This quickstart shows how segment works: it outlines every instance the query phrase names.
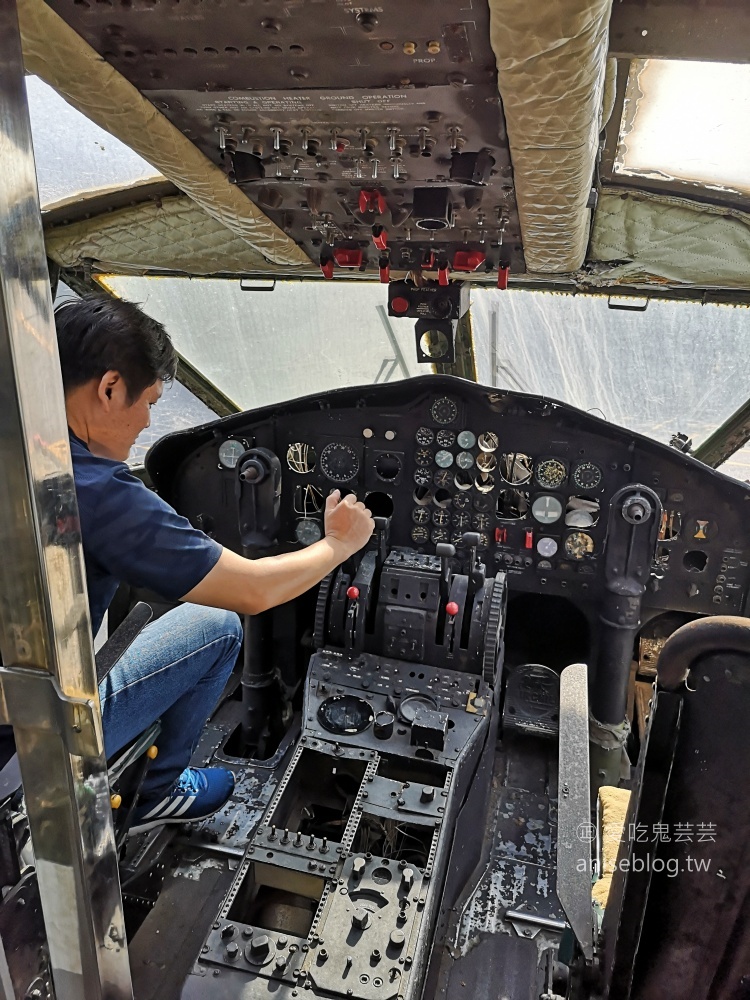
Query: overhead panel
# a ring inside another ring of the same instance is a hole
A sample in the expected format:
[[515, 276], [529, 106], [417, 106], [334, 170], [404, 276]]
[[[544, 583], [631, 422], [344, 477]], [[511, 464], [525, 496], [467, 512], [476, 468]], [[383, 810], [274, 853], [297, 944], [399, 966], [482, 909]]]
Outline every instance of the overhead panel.
[[362, 271], [386, 279], [391, 269], [424, 268], [430, 275], [494, 271], [501, 264], [522, 273], [524, 265], [503, 114], [497, 94], [495, 60], [489, 41], [489, 10], [483, 2], [458, 7], [448, 0], [416, 5], [387, 0], [372, 8], [310, 0], [215, 0], [179, 5], [171, 0], [138, 0], [117, 6], [92, 0], [53, 0], [51, 6], [175, 125], [330, 276]]

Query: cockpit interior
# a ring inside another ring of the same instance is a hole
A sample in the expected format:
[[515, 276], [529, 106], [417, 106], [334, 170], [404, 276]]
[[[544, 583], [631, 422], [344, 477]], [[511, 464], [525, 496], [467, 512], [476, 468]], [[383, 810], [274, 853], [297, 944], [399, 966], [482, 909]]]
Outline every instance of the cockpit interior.
[[[465, 0], [355, 6], [348, 0], [18, 0], [0, 7], [0, 63], [24, 75], [30, 108], [0, 81], [0, 149], [37, 162], [45, 272], [53, 297], [97, 292], [135, 300], [169, 328], [181, 359], [174, 396], [190, 397], [189, 417], [161, 424], [130, 458], [134, 473], [207, 536], [250, 560], [303, 549], [323, 537], [326, 497], [354, 492], [375, 518], [372, 540], [310, 592], [244, 621], [241, 658], [201, 736], [192, 763], [231, 769], [237, 784], [228, 804], [208, 820], [128, 835], [140, 788], [160, 737], [157, 723], [107, 773], [125, 936], [101, 948], [127, 947], [135, 1000], [747, 1000], [750, 996], [750, 804], [742, 776], [750, 759], [750, 526], [746, 447], [750, 434], [745, 343], [750, 286], [750, 13], [739, 0]], [[0, 769], [0, 993], [35, 1000], [71, 995], [60, 926], [48, 930], [50, 885], [68, 892], [67, 868], [43, 868], [41, 896], [16, 757]], [[148, 621], [173, 607], [160, 594], [123, 586], [111, 606], [96, 663], [113, 663]], [[0, 235], [36, 196], [0, 176]], [[0, 240], [0, 295], [22, 267], [25, 241]], [[75, 500], [56, 498], [55, 517], [75, 521]], [[97, 986], [86, 997], [128, 1000], [130, 994]], [[0, 716], [12, 715], [0, 665]], [[73, 113], [91, 129], [72, 144]]]

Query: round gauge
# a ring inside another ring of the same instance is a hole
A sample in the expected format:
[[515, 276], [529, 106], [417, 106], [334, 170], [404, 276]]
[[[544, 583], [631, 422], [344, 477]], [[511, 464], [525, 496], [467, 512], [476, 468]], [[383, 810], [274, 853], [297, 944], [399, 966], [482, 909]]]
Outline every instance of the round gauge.
[[415, 436], [417, 443], [423, 446], [426, 446], [432, 443], [434, 439], [434, 433], [429, 427], [423, 427], [418, 428]]
[[383, 453], [378, 456], [374, 466], [375, 472], [379, 479], [388, 482], [393, 482], [399, 477], [402, 463], [400, 457], [391, 453]]
[[303, 519], [297, 522], [295, 529], [295, 536], [298, 542], [306, 546], [310, 545], [319, 540], [322, 536], [322, 529], [319, 522], [311, 519]]
[[453, 482], [457, 490], [464, 492], [470, 490], [473, 484], [473, 477], [467, 472], [459, 472], [453, 477]]
[[473, 501], [473, 506], [476, 511], [481, 512], [488, 512], [494, 507], [494, 500], [492, 496], [488, 494], [476, 496]]
[[429, 695], [417, 694], [408, 696], [401, 701], [398, 710], [398, 715], [400, 720], [409, 725], [413, 723], [417, 714], [420, 709], [437, 710], [437, 703]]
[[541, 523], [549, 524], [557, 521], [562, 516], [563, 510], [562, 503], [555, 496], [538, 496], [533, 502], [531, 506], [531, 511], [534, 518]]
[[450, 537], [449, 531], [445, 528], [439, 527], [434, 529], [431, 534], [431, 540], [433, 544], [437, 544], [449, 541]]
[[453, 498], [453, 505], [458, 510], [462, 510], [470, 508], [471, 504], [471, 498], [465, 493], [460, 493]]
[[490, 544], [490, 538], [488, 533], [484, 532], [479, 532], [479, 539], [478, 548], [483, 549], [488, 548]]
[[247, 449], [244, 443], [236, 439], [226, 439], [220, 446], [218, 452], [218, 457], [220, 462], [225, 468], [234, 469], [237, 465], [239, 460]]
[[456, 548], [460, 548], [463, 544], [463, 533], [460, 531], [453, 531], [450, 537], [450, 541]]
[[432, 514], [432, 521], [435, 526], [440, 527], [447, 527], [450, 523], [450, 515], [445, 509], [437, 509]]
[[483, 432], [478, 439], [478, 446], [482, 452], [489, 453], [496, 451], [499, 445], [499, 440], [497, 435], [493, 432]]
[[453, 476], [447, 469], [442, 469], [433, 474], [433, 483], [438, 487], [446, 489], [450, 486], [453, 481]]
[[536, 546], [538, 554], [547, 559], [551, 558], [558, 552], [558, 543], [556, 539], [548, 536], [544, 536], [539, 539]]
[[443, 429], [437, 432], [436, 437], [436, 443], [441, 448], [450, 448], [454, 445], [456, 438], [455, 432]]
[[429, 466], [432, 464], [434, 456], [432, 451], [427, 448], [419, 448], [415, 453], [415, 462], [417, 466]]
[[423, 469], [418, 469], [414, 472], [413, 479], [420, 486], [428, 486], [432, 481], [432, 474], [429, 469]]
[[430, 410], [431, 415], [435, 422], [442, 425], [452, 424], [457, 418], [458, 414], [457, 404], [447, 397], [443, 397], [436, 400], [433, 404]]
[[468, 512], [464, 511], [453, 514], [452, 521], [454, 527], [464, 530], [468, 530], [471, 525], [471, 516]]
[[537, 464], [536, 471], [536, 477], [538, 482], [547, 489], [555, 489], [564, 482], [567, 476], [567, 471], [565, 465], [560, 461], [556, 459], [546, 459]]
[[411, 516], [413, 523], [422, 525], [430, 522], [430, 512], [426, 507], [421, 506], [412, 510]]
[[594, 541], [592, 537], [586, 533], [581, 531], [576, 531], [569, 534], [565, 540], [564, 546], [566, 554], [571, 558], [577, 560], [582, 560], [588, 555], [592, 554], [594, 550]]
[[476, 442], [476, 437], [474, 433], [468, 430], [466, 430], [459, 433], [457, 437], [457, 442], [460, 448], [465, 449], [469, 449], [475, 446]]
[[325, 446], [320, 455], [320, 467], [326, 477], [334, 482], [341, 483], [347, 482], [355, 478], [359, 470], [359, 460], [353, 448], [346, 444], [338, 442], [332, 442]]
[[425, 486], [420, 486], [413, 492], [413, 498], [416, 503], [420, 505], [427, 505], [431, 503], [433, 499], [433, 493]]
[[577, 466], [573, 474], [573, 482], [580, 488], [586, 490], [596, 489], [601, 483], [603, 474], [600, 468], [591, 462], [584, 462]]
[[483, 493], [490, 493], [493, 489], [495, 485], [494, 477], [488, 474], [481, 474], [476, 477], [474, 485], [478, 492]]
[[469, 451], [461, 451], [456, 457], [456, 465], [463, 470], [470, 469], [474, 463], [474, 457]]
[[446, 450], [439, 450], [435, 455], [435, 464], [442, 469], [448, 469], [453, 463], [453, 456], [451, 452]]
[[475, 530], [482, 532], [489, 530], [491, 521], [490, 517], [486, 514], [476, 514], [473, 518], [472, 525]]
[[490, 453], [481, 452], [476, 459], [477, 468], [482, 472], [488, 473], [494, 471], [497, 465], [497, 461], [494, 454]]
[[429, 540], [429, 532], [427, 528], [420, 526], [412, 528], [411, 537], [414, 542], [418, 544], [426, 544]]
[[369, 727], [374, 717], [372, 706], [362, 699], [351, 695], [338, 695], [327, 698], [320, 706], [317, 715], [321, 726], [329, 732], [339, 735], [351, 735], [361, 733]]

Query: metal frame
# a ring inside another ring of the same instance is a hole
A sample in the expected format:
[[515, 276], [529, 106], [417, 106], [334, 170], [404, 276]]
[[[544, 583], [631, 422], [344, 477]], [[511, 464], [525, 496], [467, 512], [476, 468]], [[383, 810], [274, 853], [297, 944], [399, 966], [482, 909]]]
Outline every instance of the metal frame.
[[77, 510], [39, 206], [15, 0], [0, 0], [0, 287], [0, 533], [0, 652], [5, 665], [0, 675], [0, 712], [13, 725], [26, 798], [56, 997], [127, 1000], [132, 994], [106, 769]]

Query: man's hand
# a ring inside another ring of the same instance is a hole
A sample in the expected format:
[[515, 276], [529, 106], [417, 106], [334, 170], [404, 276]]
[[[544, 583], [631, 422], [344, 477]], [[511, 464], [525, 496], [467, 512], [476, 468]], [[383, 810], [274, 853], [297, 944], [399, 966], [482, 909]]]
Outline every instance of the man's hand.
[[301, 550], [253, 560], [245, 558], [228, 549], [223, 549], [218, 561], [201, 582], [182, 598], [186, 601], [235, 611], [242, 614], [255, 615], [291, 600], [308, 590], [367, 543], [374, 529], [374, 522], [370, 511], [351, 494], [342, 499], [337, 489], [327, 498], [325, 512], [325, 537]]
[[334, 490], [327, 498], [325, 508], [325, 534], [327, 538], [336, 540], [345, 552], [343, 558], [347, 558], [362, 548], [370, 538], [374, 529], [374, 522], [370, 510], [352, 493], [341, 499], [340, 490]]

